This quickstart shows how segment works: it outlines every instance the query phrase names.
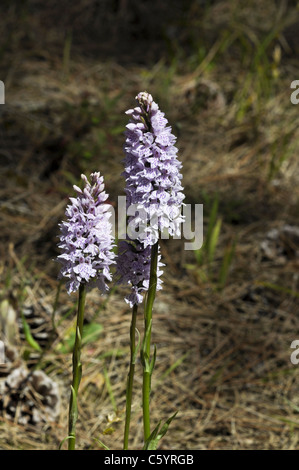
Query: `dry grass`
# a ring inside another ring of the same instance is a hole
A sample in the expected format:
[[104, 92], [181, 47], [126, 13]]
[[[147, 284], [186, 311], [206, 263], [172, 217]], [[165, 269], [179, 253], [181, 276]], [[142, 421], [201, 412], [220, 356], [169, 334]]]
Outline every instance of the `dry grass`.
[[[265, 256], [262, 246], [270, 229], [298, 225], [298, 109], [289, 102], [290, 82], [297, 78], [294, 57], [286, 45], [291, 14], [266, 2], [264, 16], [281, 24], [282, 35], [271, 46], [280, 45], [282, 54], [278, 77], [270, 81], [273, 88], [268, 96], [257, 93], [257, 73], [247, 74], [248, 36], [257, 47], [263, 31], [254, 15], [254, 4], [239, 11], [240, 17], [248, 19], [242, 41], [236, 42], [221, 54], [212, 23], [225, 30], [233, 13], [233, 2], [217, 2], [206, 13], [212, 25], [206, 28], [209, 47], [203, 61], [193, 68], [190, 57], [174, 66], [164, 59], [141, 63], [138, 48], [136, 61], [97, 60], [94, 51], [87, 57], [81, 51], [79, 38], [70, 55], [61, 29], [52, 26], [38, 45], [32, 47], [32, 38], [38, 37], [45, 13], [32, 12], [22, 20], [11, 6], [7, 19], [7, 28], [16, 21], [21, 26], [3, 57], [11, 57], [10, 66], [1, 65], [6, 85], [6, 106], [1, 108], [2, 116], [1, 132], [0, 251], [1, 300], [8, 299], [18, 316], [24, 304], [33, 306], [37, 315], [46, 319], [47, 331], [51, 331], [51, 316], [57, 292], [57, 266], [52, 260], [56, 255], [57, 224], [63, 216], [71, 186], [83, 172], [98, 169], [104, 174], [111, 202], [116, 205], [118, 195], [123, 193], [122, 166], [122, 129], [126, 122], [125, 114], [138, 90], [149, 89], [166, 111], [176, 133], [183, 163], [187, 202], [204, 204], [205, 223], [208, 218], [215, 195], [219, 193], [219, 213], [223, 222], [211, 276], [203, 282], [197, 269], [188, 269], [188, 265], [195, 264], [194, 253], [183, 251], [183, 241], [163, 241], [162, 252], [166, 264], [163, 291], [158, 294], [154, 312], [153, 341], [157, 346], [157, 361], [152, 384], [152, 425], [180, 411], [161, 444], [161, 449], [298, 449], [298, 368], [290, 362], [291, 342], [296, 339], [299, 289], [298, 282], [298, 240], [279, 238], [271, 248], [273, 257]], [[125, 386], [128, 369], [130, 312], [123, 301], [123, 292], [114, 288], [106, 300], [93, 291], [87, 297], [86, 322], [101, 324], [104, 328], [98, 339], [87, 344], [83, 351], [83, 376], [79, 400], [78, 444], [81, 449], [101, 449], [94, 437], [113, 449], [121, 449], [124, 422]], [[67, 413], [71, 368], [71, 354], [63, 352], [74, 318], [65, 314], [74, 306], [75, 297], [68, 297], [62, 286], [55, 317], [57, 331], [44, 350], [39, 366], [60, 385], [61, 412], [58, 422], [24, 426], [6, 417], [0, 418], [0, 448], [5, 449], [56, 449], [67, 433]], [[142, 447], [141, 364], [137, 362], [130, 448], [138, 449]], [[236, 237], [237, 243], [227, 283], [222, 291], [215, 286], [226, 247]], [[28, 346], [21, 335], [14, 341], [21, 361], [31, 368], [37, 363], [36, 355], [25, 359]], [[246, 75], [253, 79], [246, 99], [241, 94]], [[194, 11], [192, 28], [196, 26], [196, 2], [192, 2]], [[245, 59], [240, 56], [240, 44], [245, 44]], [[183, 48], [189, 35], [182, 30]], [[141, 311], [137, 326], [142, 333], [142, 315]], [[33, 32], [28, 36], [29, 18]], [[85, 22], [91, 21], [86, 10]]]

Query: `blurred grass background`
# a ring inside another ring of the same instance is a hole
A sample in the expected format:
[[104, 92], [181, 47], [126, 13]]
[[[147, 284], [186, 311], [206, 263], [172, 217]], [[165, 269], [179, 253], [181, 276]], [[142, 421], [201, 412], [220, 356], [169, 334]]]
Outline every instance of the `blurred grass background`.
[[[76, 298], [67, 296], [63, 285], [58, 285], [55, 259], [58, 228], [74, 183], [78, 183], [82, 172], [102, 171], [111, 202], [117, 210], [117, 195], [123, 195], [122, 163], [126, 110], [134, 105], [134, 98], [139, 91], [148, 90], [167, 116], [177, 137], [187, 203], [204, 205], [204, 246], [197, 252], [184, 251], [184, 241], [172, 240], [161, 243], [165, 265], [164, 288], [156, 300], [153, 335], [157, 348], [157, 368], [153, 382], [153, 425], [180, 410], [160, 448], [167, 449], [298, 449], [298, 375], [296, 366], [290, 362], [291, 344], [298, 332], [299, 263], [298, 118], [299, 108], [290, 102], [291, 82], [298, 79], [298, 1], [215, 1], [193, 0], [182, 1], [92, 0], [41, 2], [37, 0], [1, 1], [0, 79], [5, 83], [6, 103], [0, 107], [0, 205], [0, 254], [1, 336], [8, 354], [0, 370], [0, 447], [4, 449], [56, 449], [67, 433], [67, 416]], [[107, 299], [100, 298], [95, 290], [88, 296], [77, 443], [83, 449], [100, 448], [96, 438], [115, 450], [121, 448], [124, 421], [125, 387], [128, 366], [130, 313], [123, 301], [123, 291], [113, 288]], [[37, 369], [59, 385], [59, 413], [53, 416], [52, 396], [28, 380]], [[140, 449], [142, 438], [140, 395], [141, 375], [137, 370], [131, 448]], [[4, 382], [21, 367], [26, 378], [9, 389]], [[35, 410], [43, 411], [38, 421]]]

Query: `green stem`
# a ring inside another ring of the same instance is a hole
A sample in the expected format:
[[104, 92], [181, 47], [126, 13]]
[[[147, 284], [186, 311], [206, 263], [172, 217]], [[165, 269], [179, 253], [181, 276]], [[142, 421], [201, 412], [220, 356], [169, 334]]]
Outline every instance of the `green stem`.
[[125, 421], [124, 440], [124, 444], [123, 449], [126, 450], [128, 449], [129, 432], [130, 427], [131, 415], [132, 398], [134, 375], [135, 370], [136, 354], [136, 322], [138, 307], [135, 303], [132, 310], [132, 317], [130, 329], [130, 364], [127, 382], [126, 401], [126, 416]]
[[149, 286], [145, 308], [144, 316], [145, 326], [144, 339], [142, 349], [143, 377], [143, 415], [144, 441], [146, 442], [150, 435], [150, 402], [151, 378], [154, 361], [150, 363], [151, 328], [152, 330], [152, 311], [156, 293], [157, 281], [157, 272], [158, 250], [158, 242], [152, 246], [151, 255], [151, 262]]
[[73, 378], [72, 382], [70, 399], [69, 408], [69, 431], [68, 450], [75, 450], [76, 434], [76, 423], [78, 415], [77, 400], [78, 395], [78, 391], [81, 379], [82, 371], [81, 356], [82, 336], [83, 330], [84, 312], [86, 293], [86, 285], [81, 282], [79, 289], [79, 294], [76, 331], [75, 344], [74, 344], [72, 361], [73, 365]]

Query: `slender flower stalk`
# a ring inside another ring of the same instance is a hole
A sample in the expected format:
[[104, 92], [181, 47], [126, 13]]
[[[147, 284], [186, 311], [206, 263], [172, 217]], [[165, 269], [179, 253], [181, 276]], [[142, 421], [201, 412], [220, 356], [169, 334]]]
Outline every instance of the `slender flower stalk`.
[[151, 378], [155, 362], [155, 352], [152, 360], [150, 360], [151, 333], [152, 327], [152, 312], [156, 294], [157, 282], [157, 271], [158, 249], [158, 241], [152, 246], [151, 261], [151, 265], [149, 285], [144, 314], [144, 326], [145, 332], [141, 355], [143, 367], [143, 416], [144, 438], [144, 442], [146, 442], [150, 435], [150, 402], [151, 382]]
[[84, 312], [86, 293], [86, 285], [83, 283], [81, 283], [79, 289], [79, 296], [77, 318], [76, 332], [75, 343], [73, 351], [73, 357], [72, 361], [73, 367], [73, 378], [72, 382], [70, 399], [69, 408], [69, 431], [68, 450], [75, 450], [76, 434], [76, 424], [78, 416], [78, 407], [77, 400], [78, 392], [82, 374], [81, 351], [83, 330]]
[[[122, 243], [118, 259], [118, 267], [119, 283], [131, 285], [131, 292], [125, 299], [133, 308], [143, 301], [143, 295], [147, 292], [144, 314], [144, 336], [140, 352], [143, 369], [143, 421], [145, 446], [149, 445], [151, 433], [150, 424], [150, 402], [151, 380], [156, 358], [156, 349], [151, 359], [151, 346], [152, 314], [156, 291], [161, 289], [161, 258], [158, 241], [161, 234], [166, 232], [169, 236], [180, 235], [180, 226], [183, 220], [181, 213], [184, 197], [180, 170], [182, 166], [176, 155], [178, 150], [175, 146], [176, 137], [172, 133], [167, 120], [150, 94], [143, 92], [138, 94], [136, 98], [138, 106], [126, 112], [131, 117], [126, 132], [124, 171], [126, 182], [127, 208], [135, 205], [138, 215], [128, 216], [128, 225], [132, 227], [135, 238], [129, 232], [127, 240]], [[141, 225], [143, 229], [136, 232], [136, 228]], [[128, 387], [127, 394], [131, 393]]]
[[62, 252], [57, 259], [62, 265], [59, 277], [65, 277], [69, 279], [66, 285], [68, 293], [79, 291], [75, 342], [73, 350], [73, 375], [70, 398], [69, 411], [69, 423], [68, 450], [74, 450], [76, 442], [76, 424], [78, 416], [78, 393], [82, 372], [81, 353], [86, 293], [88, 288], [98, 287], [102, 294], [109, 290], [106, 282], [111, 280], [110, 265], [114, 263], [115, 254], [113, 252], [112, 226], [109, 220], [111, 213], [108, 205], [104, 203], [108, 197], [104, 190], [103, 177], [98, 173], [90, 174], [91, 185], [85, 175], [81, 175], [85, 185], [83, 190], [76, 186], [73, 187], [77, 193], [77, 198], [70, 198], [71, 203], [66, 208], [67, 221], [63, 221], [60, 225], [60, 242], [58, 246]]
[[126, 416], [125, 420], [124, 441], [123, 449], [126, 450], [128, 449], [129, 436], [131, 416], [132, 399], [135, 368], [136, 357], [137, 353], [136, 342], [136, 324], [138, 308], [138, 304], [135, 304], [132, 309], [132, 317], [130, 329], [130, 364], [127, 382], [126, 405]]

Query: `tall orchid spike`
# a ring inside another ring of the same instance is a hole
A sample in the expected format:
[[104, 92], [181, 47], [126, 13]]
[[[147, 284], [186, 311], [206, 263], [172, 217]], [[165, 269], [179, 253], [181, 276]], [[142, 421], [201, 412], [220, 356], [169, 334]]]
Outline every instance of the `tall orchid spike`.
[[[128, 227], [142, 224], [143, 230], [139, 231], [135, 239], [129, 234], [127, 240], [120, 242], [117, 263], [117, 273], [120, 284], [131, 285], [131, 293], [124, 299], [132, 306], [143, 302], [143, 294], [148, 290], [150, 274], [151, 254], [151, 248], [158, 240], [161, 232], [167, 231], [170, 236], [180, 234], [180, 224], [184, 221], [181, 212], [184, 197], [183, 188], [181, 184], [182, 176], [180, 172], [182, 165], [177, 158], [176, 138], [173, 134], [164, 113], [160, 111], [159, 107], [148, 92], [141, 92], [136, 97], [138, 106], [125, 112], [131, 117], [125, 133], [126, 139], [124, 148], [125, 156], [124, 162], [125, 170], [123, 174], [126, 180], [127, 208], [135, 206], [138, 216], [128, 216]], [[161, 263], [160, 249], [158, 249], [157, 282], [157, 290], [162, 290], [161, 267], [165, 265]]]
[[[156, 243], [159, 237], [159, 232], [167, 231], [170, 236], [180, 234], [180, 224], [184, 221], [181, 212], [184, 197], [183, 188], [181, 184], [182, 176], [180, 172], [182, 165], [177, 156], [178, 150], [175, 146], [176, 138], [173, 134], [164, 113], [160, 111], [159, 107], [148, 92], [140, 92], [136, 98], [138, 106], [127, 111], [131, 121], [127, 125], [125, 147], [124, 174], [126, 182], [127, 207], [136, 204], [138, 209], [142, 209], [145, 218], [150, 221], [139, 239], [145, 247]], [[140, 217], [136, 217], [136, 224], [140, 222]], [[133, 222], [131, 217], [129, 221]]]
[[111, 281], [110, 265], [114, 263], [115, 255], [112, 250], [113, 246], [112, 227], [111, 223], [109, 219], [111, 215], [109, 211], [110, 206], [105, 203], [108, 197], [104, 190], [104, 180], [98, 171], [90, 175], [91, 184], [85, 175], [80, 175], [85, 185], [83, 190], [74, 185], [74, 188], [77, 193], [77, 198], [70, 198], [71, 203], [66, 207], [66, 214], [67, 220], [60, 223], [60, 242], [58, 245], [62, 253], [56, 258], [62, 265], [59, 276], [60, 278], [65, 277], [69, 279], [66, 286], [69, 294], [78, 290], [81, 283], [85, 283], [89, 287], [98, 287], [103, 294], [108, 288], [106, 281]]

